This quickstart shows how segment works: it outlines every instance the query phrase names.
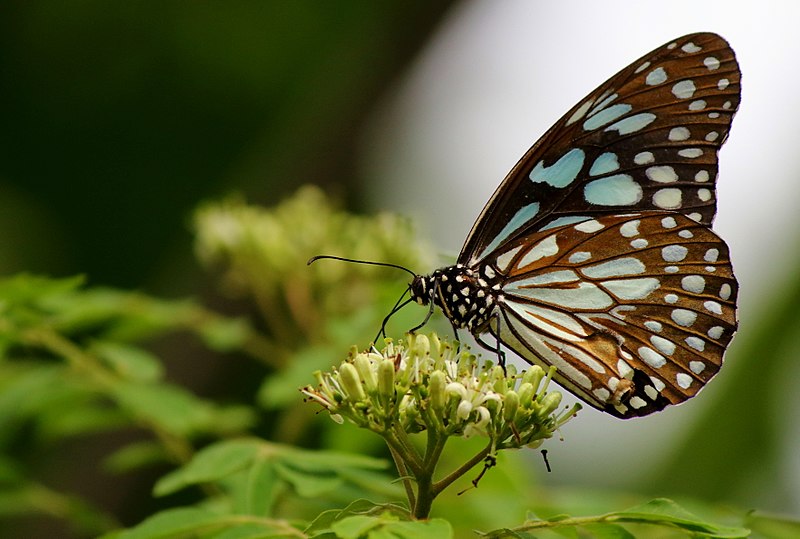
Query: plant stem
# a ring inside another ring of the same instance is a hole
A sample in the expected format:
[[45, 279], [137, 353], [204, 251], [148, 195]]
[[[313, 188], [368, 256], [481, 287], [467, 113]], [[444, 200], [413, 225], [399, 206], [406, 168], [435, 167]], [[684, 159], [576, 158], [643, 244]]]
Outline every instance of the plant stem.
[[432, 485], [433, 496], [435, 497], [456, 480], [462, 476], [483, 460], [490, 454], [492, 447], [490, 442], [484, 449], [480, 451], [465, 463], [442, 479]]

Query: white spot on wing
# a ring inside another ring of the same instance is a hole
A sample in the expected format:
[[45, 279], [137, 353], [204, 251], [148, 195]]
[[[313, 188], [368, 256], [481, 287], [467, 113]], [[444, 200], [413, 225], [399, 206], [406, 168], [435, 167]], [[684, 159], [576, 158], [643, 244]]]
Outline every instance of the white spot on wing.
[[705, 370], [706, 366], [703, 362], [699, 361], [690, 361], [689, 366], [690, 369], [693, 373], [698, 374], [702, 373], [703, 370]]
[[667, 188], [665, 189], [661, 189], [654, 193], [652, 200], [655, 205], [663, 209], [677, 209], [681, 207], [682, 201], [682, 193], [680, 189], [676, 188]]
[[675, 84], [672, 88], [672, 92], [675, 97], [681, 99], [686, 99], [691, 98], [696, 90], [693, 80], [684, 80]]
[[643, 360], [650, 366], [657, 369], [661, 367], [666, 364], [666, 358], [659, 354], [654, 350], [648, 347], [643, 347], [638, 348], [638, 353]]
[[701, 294], [706, 286], [705, 278], [699, 275], [689, 275], [682, 278], [681, 282], [681, 286], [685, 291], [697, 294]]
[[663, 247], [661, 252], [662, 254], [662, 259], [666, 262], [678, 262], [684, 260], [688, 253], [688, 249], [686, 247], [679, 245], [668, 245], [670, 246]]
[[705, 341], [695, 336], [690, 336], [685, 339], [686, 344], [692, 348], [700, 352], [704, 352]]
[[552, 256], [558, 253], [559, 249], [556, 240], [556, 236], [553, 234], [540, 241], [527, 252], [522, 258], [516, 267], [522, 268], [543, 258]]
[[667, 355], [672, 355], [675, 351], [676, 347], [675, 343], [669, 340], [657, 335], [650, 336], [650, 341], [657, 349], [660, 353]]
[[692, 159], [699, 157], [703, 155], [703, 150], [699, 148], [684, 148], [686, 149], [679, 150], [678, 153], [679, 156], [687, 158]]
[[696, 321], [697, 315], [695, 312], [689, 310], [683, 309], [674, 309], [671, 313], [671, 317], [674, 322], [683, 327], [691, 327], [694, 323]]
[[570, 117], [565, 124], [567, 126], [572, 124], [584, 117], [593, 103], [593, 100], [588, 100], [579, 107]]
[[509, 265], [512, 260], [521, 249], [522, 249], [523, 245], [519, 245], [497, 257], [496, 261], [498, 268], [501, 272], [506, 273]]
[[587, 221], [582, 222], [574, 226], [575, 230], [586, 233], [594, 233], [604, 228], [604, 225], [596, 220], [592, 219]]
[[662, 218], [661, 223], [663, 228], [668, 229], [669, 229], [673, 228], [677, 226], [676, 220], [671, 216], [666, 217]]
[[512, 284], [508, 285], [503, 289], [509, 294], [516, 295], [537, 301], [569, 309], [606, 309], [615, 303], [611, 297], [595, 285], [587, 282], [581, 282], [576, 289], [574, 285], [569, 288], [519, 288]]
[[590, 259], [591, 257], [591, 253], [583, 251], [575, 252], [568, 259], [571, 264], [580, 264]]
[[624, 301], [638, 300], [646, 298], [650, 293], [659, 288], [660, 284], [659, 280], [655, 278], [637, 278], [635, 279], [626, 279], [603, 281], [601, 284], [616, 297]]
[[661, 166], [653, 166], [646, 169], [645, 173], [648, 179], [660, 183], [673, 183], [678, 180], [678, 176], [672, 166], [663, 165]]
[[717, 340], [723, 335], [724, 329], [723, 327], [719, 326], [714, 326], [707, 331], [707, 335], [711, 338]]
[[621, 277], [640, 274], [644, 273], [646, 269], [644, 264], [636, 258], [630, 257], [625, 258], [620, 258], [589, 266], [580, 270], [586, 276], [593, 279], [600, 279], [612, 277]]
[[638, 153], [634, 157], [634, 163], [638, 165], [645, 165], [655, 162], [653, 153], [648, 151]]
[[711, 71], [718, 69], [720, 66], [720, 61], [715, 57], [710, 56], [705, 58], [703, 62], [706, 67]]
[[673, 141], [684, 141], [690, 138], [691, 134], [688, 128], [682, 126], [680, 127], [676, 127], [671, 129], [668, 136], [668, 140]]
[[663, 327], [661, 323], [657, 321], [649, 320], [644, 323], [645, 328], [649, 330], [654, 332], [658, 332], [662, 331]]
[[624, 223], [620, 228], [620, 232], [623, 237], [633, 237], [639, 234], [638, 228], [640, 224], [640, 220], [634, 220]]
[[666, 81], [668, 77], [663, 67], [658, 67], [647, 74], [645, 81], [646, 85], [653, 86], [660, 84]]
[[719, 294], [720, 298], [724, 300], [728, 300], [730, 297], [732, 293], [732, 289], [730, 285], [731, 284], [725, 283], [721, 286]]
[[692, 42], [688, 42], [682, 46], [681, 50], [687, 53], [694, 53], [698, 52], [702, 50], [703, 49]]
[[685, 373], [678, 373], [676, 376], [676, 381], [679, 386], [684, 389], [688, 389], [691, 385], [693, 381], [689, 375]]

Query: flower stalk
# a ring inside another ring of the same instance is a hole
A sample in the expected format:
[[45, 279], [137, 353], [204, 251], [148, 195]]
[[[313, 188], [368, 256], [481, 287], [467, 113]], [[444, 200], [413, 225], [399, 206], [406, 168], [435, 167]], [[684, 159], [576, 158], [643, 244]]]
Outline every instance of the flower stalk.
[[[300, 390], [312, 401], [322, 405], [337, 422], [346, 419], [383, 437], [389, 447], [406, 490], [409, 504], [416, 518], [428, 518], [433, 500], [449, 485], [486, 459], [492, 463], [499, 450], [539, 446], [577, 413], [580, 405], [558, 411], [562, 393], [547, 390], [555, 368], [547, 372], [537, 365], [519, 374], [511, 364], [504, 368], [478, 358], [465, 346], [449, 342], [432, 334], [408, 334], [405, 339], [396, 342], [386, 338], [384, 349], [362, 352], [352, 349], [348, 357], [339, 367], [326, 372], [316, 372], [317, 387], [308, 386]], [[487, 446], [437, 482], [434, 477], [438, 462], [449, 437], [487, 437]], [[424, 431], [427, 437], [424, 452], [417, 449], [409, 436]]]

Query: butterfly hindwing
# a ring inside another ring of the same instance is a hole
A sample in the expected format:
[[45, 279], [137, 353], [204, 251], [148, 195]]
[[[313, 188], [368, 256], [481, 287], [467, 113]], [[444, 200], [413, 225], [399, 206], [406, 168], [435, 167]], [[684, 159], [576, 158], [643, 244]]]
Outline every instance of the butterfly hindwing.
[[720, 368], [724, 351], [736, 328], [735, 306], [737, 286], [724, 242], [711, 229], [678, 213], [652, 213], [600, 217], [520, 237], [488, 263], [500, 276], [503, 298], [498, 323], [490, 331], [527, 361], [557, 366], [556, 380], [594, 406], [620, 417], [644, 415], [692, 397]]
[[716, 209], [717, 152], [727, 136], [733, 116], [739, 104], [740, 74], [734, 53], [725, 40], [716, 34], [700, 33], [682, 37], [646, 55], [622, 70], [587, 96], [561, 118], [521, 159], [497, 189], [473, 227], [459, 258], [460, 263], [471, 265], [516, 237], [541, 228], [583, 218], [637, 211], [677, 211], [710, 226]]

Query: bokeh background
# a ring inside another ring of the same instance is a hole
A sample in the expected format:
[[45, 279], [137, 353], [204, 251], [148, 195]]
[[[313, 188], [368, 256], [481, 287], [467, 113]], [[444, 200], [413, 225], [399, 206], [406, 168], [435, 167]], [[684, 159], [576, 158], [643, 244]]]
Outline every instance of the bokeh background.
[[166, 296], [205, 295], [210, 284], [193, 262], [188, 217], [198, 202], [238, 191], [254, 202], [272, 205], [304, 183], [317, 183], [355, 212], [391, 210], [410, 215], [441, 250], [443, 264], [452, 260], [484, 202], [517, 159], [559, 116], [603, 80], [640, 55], [680, 34], [713, 30], [731, 41], [743, 71], [742, 104], [721, 157], [717, 230], [728, 242], [740, 284], [740, 330], [720, 375], [696, 400], [643, 420], [620, 421], [586, 409], [564, 434], [566, 441], [550, 443], [550, 460], [557, 471], [543, 479], [550, 484], [635, 490], [660, 495], [688, 495], [797, 515], [800, 504], [800, 391], [800, 265], [797, 204], [800, 199], [797, 142], [800, 138], [799, 3], [772, 1], [751, 2], [682, 0], [666, 2], [583, 1], [543, 2], [508, 0], [345, 2], [86, 2], [4, 1], [0, 11], [0, 272], [26, 271], [56, 275], [86, 274], [90, 283], [135, 288]]

